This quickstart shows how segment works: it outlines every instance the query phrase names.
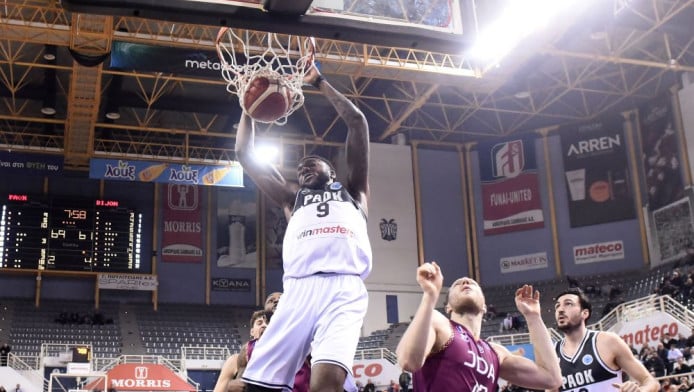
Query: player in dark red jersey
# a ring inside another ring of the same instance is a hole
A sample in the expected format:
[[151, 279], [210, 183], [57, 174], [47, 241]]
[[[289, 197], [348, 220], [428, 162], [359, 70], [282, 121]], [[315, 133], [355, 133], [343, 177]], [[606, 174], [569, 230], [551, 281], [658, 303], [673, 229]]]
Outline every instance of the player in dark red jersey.
[[424, 264], [417, 269], [417, 281], [423, 290], [422, 299], [413, 319], [397, 347], [398, 362], [403, 369], [413, 372], [413, 387], [416, 392], [456, 391], [461, 392], [483, 392], [496, 390], [499, 377], [515, 385], [533, 389], [554, 389], [562, 384], [561, 374], [549, 333], [542, 320], [539, 301], [539, 292], [533, 290], [532, 286], [526, 285], [517, 290], [515, 300], [517, 308], [525, 317], [534, 349], [536, 362], [511, 353], [501, 345], [487, 342], [480, 337], [481, 324], [486, 311], [484, 295], [477, 282], [469, 278], [457, 279], [450, 288], [446, 307], [450, 314], [450, 320], [435, 309], [442, 286], [443, 276], [438, 265], [433, 262]]

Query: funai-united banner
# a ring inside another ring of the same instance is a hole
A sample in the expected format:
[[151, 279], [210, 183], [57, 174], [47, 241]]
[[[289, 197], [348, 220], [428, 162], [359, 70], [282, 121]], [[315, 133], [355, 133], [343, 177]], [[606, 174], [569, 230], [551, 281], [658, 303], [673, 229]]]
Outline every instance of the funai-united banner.
[[592, 122], [566, 126], [559, 129], [561, 141], [565, 173], [564, 177], [567, 190], [571, 228], [636, 218], [628, 166], [626, 142], [623, 131], [623, 121], [621, 116], [618, 114], [605, 117]]
[[482, 187], [483, 206], [484, 234], [489, 235], [543, 227], [544, 223], [539, 187], [535, 150], [534, 146], [535, 142], [535, 137], [525, 137], [506, 141], [480, 144], [478, 149]]
[[90, 159], [90, 178], [95, 179], [117, 180], [143, 182], [152, 182], [197, 185], [243, 187], [243, 171], [241, 165], [233, 161], [225, 166], [191, 165], [128, 160]]

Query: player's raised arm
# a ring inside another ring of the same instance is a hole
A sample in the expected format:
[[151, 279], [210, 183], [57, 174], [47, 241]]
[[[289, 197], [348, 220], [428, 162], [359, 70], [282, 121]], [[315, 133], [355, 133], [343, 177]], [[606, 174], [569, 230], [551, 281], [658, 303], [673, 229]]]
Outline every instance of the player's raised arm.
[[352, 196], [361, 203], [363, 210], [367, 211], [366, 204], [369, 190], [368, 183], [369, 139], [369, 133], [368, 124], [364, 115], [359, 108], [331, 85], [314, 67], [304, 80], [320, 90], [333, 106], [339, 115], [347, 125], [348, 131], [346, 142], [346, 154], [348, 169], [346, 186]]
[[296, 190], [293, 184], [287, 182], [276, 167], [268, 162], [261, 162], [255, 158], [254, 138], [255, 134], [255, 123], [244, 113], [242, 113], [236, 136], [236, 142], [235, 146], [236, 156], [245, 171], [251, 178], [262, 192], [279, 205], [284, 208], [292, 206]]

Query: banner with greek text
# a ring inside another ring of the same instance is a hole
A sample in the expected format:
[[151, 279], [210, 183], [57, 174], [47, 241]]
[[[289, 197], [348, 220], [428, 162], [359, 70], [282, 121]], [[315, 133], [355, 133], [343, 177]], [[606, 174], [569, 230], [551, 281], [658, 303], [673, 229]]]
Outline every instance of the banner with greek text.
[[198, 186], [183, 184], [169, 184], [162, 189], [165, 193], [163, 209], [163, 228], [161, 252], [163, 262], [180, 262], [199, 263], [203, 261], [202, 224], [201, 192]]
[[12, 152], [4, 151], [0, 151], [0, 171], [4, 173], [26, 175], [58, 175], [62, 173], [63, 169], [63, 156]]
[[98, 179], [145, 182], [216, 186], [243, 187], [243, 171], [241, 166], [238, 162], [232, 161], [225, 166], [190, 165], [129, 160], [112, 160], [95, 158], [90, 160], [90, 178]]
[[130, 290], [141, 291], [152, 291], [156, 290], [158, 284], [157, 275], [140, 275], [126, 274], [104, 273], [99, 273], [97, 283], [99, 289]]
[[484, 231], [484, 235], [490, 235], [544, 227], [544, 221], [539, 189], [539, 184], [535, 152], [535, 137], [524, 137], [505, 141], [480, 144], [478, 150], [482, 188]]
[[562, 127], [559, 131], [561, 140], [568, 200], [571, 227], [578, 227], [636, 218], [631, 181], [627, 158], [627, 146], [623, 131], [623, 121], [621, 115], [617, 114], [602, 118], [592, 122]]

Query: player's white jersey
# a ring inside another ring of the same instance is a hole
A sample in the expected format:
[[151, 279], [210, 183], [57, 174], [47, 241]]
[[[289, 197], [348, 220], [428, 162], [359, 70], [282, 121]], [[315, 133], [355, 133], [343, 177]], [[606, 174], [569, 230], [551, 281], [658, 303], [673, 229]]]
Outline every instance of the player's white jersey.
[[356, 274], [365, 280], [372, 268], [372, 253], [367, 231], [366, 217], [359, 205], [339, 182], [334, 182], [324, 189], [318, 190], [303, 188], [297, 192], [294, 208], [283, 240], [283, 256], [284, 278], [298, 278], [320, 273]]

